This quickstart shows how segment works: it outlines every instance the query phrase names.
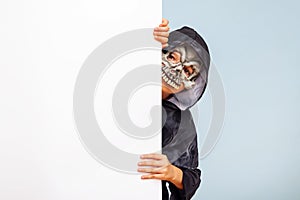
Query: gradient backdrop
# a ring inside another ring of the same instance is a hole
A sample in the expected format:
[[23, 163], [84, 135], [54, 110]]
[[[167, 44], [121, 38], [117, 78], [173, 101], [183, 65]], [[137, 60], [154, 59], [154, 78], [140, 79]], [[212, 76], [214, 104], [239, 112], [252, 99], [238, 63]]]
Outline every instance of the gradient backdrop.
[[[163, 16], [170, 20], [170, 27], [174, 29], [184, 25], [192, 26], [202, 34], [209, 45], [213, 61], [222, 77], [226, 95], [226, 117], [221, 137], [215, 148], [209, 156], [201, 160], [202, 178], [202, 184], [194, 199], [200, 199], [213, 200], [217, 199], [228, 200], [293, 200], [300, 199], [300, 147], [300, 129], [299, 125], [300, 115], [300, 63], [299, 59], [300, 43], [299, 1], [291, 0], [261, 1], [255, 0], [249, 1], [227, 0], [193, 1], [163, 0]], [[210, 116], [210, 96], [208, 90], [199, 105], [202, 110], [201, 116], [204, 124], [197, 124], [199, 130], [205, 130], [204, 126], [210, 120], [206, 119]], [[204, 137], [205, 131], [199, 131], [199, 140]]]

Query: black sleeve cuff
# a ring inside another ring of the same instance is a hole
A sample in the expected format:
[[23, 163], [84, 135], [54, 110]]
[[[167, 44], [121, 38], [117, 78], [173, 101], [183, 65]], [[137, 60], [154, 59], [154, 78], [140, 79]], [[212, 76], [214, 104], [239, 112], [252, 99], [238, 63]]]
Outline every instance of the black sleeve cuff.
[[201, 181], [200, 177], [201, 175], [201, 171], [198, 169], [190, 169], [178, 167], [182, 170], [183, 174], [182, 185], [183, 183], [183, 189], [179, 189], [174, 185], [171, 183], [169, 183], [169, 186], [172, 194], [174, 194], [174, 199], [186, 200], [190, 200], [195, 193], [199, 186]]

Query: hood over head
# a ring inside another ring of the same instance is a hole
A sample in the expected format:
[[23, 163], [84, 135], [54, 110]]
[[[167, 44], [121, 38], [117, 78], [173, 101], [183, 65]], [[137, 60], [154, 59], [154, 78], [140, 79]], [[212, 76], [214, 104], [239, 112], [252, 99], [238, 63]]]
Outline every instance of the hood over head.
[[[200, 99], [204, 92], [207, 84], [209, 65], [210, 67], [210, 58], [209, 51], [207, 45], [202, 37], [193, 29], [185, 26], [180, 29], [171, 32], [169, 36], [168, 47], [162, 49], [163, 57], [169, 53], [175, 51], [179, 52], [182, 56], [181, 65], [182, 66], [186, 63], [195, 66], [195, 70], [193, 71], [197, 74], [192, 74], [190, 78], [183, 77], [186, 88], [182, 91], [177, 93], [170, 96], [167, 100], [175, 104], [179, 109], [184, 110], [188, 109], [192, 106]], [[171, 67], [176, 67], [175, 65]]]

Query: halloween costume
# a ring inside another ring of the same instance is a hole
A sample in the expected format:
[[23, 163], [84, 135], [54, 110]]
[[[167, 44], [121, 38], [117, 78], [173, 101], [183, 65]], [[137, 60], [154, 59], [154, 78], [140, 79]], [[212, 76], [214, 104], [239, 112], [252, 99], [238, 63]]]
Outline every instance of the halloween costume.
[[[172, 183], [168, 182], [170, 195], [168, 191], [166, 181], [162, 181], [162, 200], [186, 200], [191, 199], [198, 188], [201, 182], [200, 178], [201, 172], [198, 168], [198, 158], [197, 135], [196, 130], [191, 113], [189, 110], [201, 97], [206, 87], [210, 58], [208, 48], [202, 37], [196, 31], [186, 26], [181, 29], [171, 32], [169, 38], [168, 47], [163, 49], [162, 58], [162, 77], [168, 85], [176, 89], [183, 83], [185, 88], [183, 91], [173, 94], [166, 99], [162, 101], [163, 110], [162, 111], [162, 122], [163, 126], [162, 133], [162, 153], [166, 155], [171, 163], [179, 168], [183, 171], [183, 189], [181, 190], [176, 187]], [[168, 58], [175, 51], [180, 53], [182, 59], [177, 63], [171, 63]], [[185, 68], [188, 66], [192, 67], [192, 73], [186, 73]]]

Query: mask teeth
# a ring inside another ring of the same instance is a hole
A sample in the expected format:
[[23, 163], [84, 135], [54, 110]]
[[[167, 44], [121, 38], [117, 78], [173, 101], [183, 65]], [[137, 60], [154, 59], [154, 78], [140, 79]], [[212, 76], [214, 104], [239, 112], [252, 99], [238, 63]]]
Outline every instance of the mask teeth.
[[167, 75], [163, 72], [162, 75], [163, 80], [169, 85], [174, 88], [177, 89], [179, 89], [179, 86], [170, 79], [169, 79]]
[[180, 79], [172, 74], [168, 73], [170, 69], [170, 67], [174, 68], [175, 67], [179, 65], [180, 65], [180, 63], [176, 64], [170, 64], [170, 63], [166, 61], [162, 61], [164, 66], [162, 68], [162, 77], [165, 82], [170, 86], [176, 89], [180, 89], [179, 88], [181, 84], [181, 83]]
[[161, 69], [166, 70], [167, 70], [167, 68], [169, 67], [165, 66]]

